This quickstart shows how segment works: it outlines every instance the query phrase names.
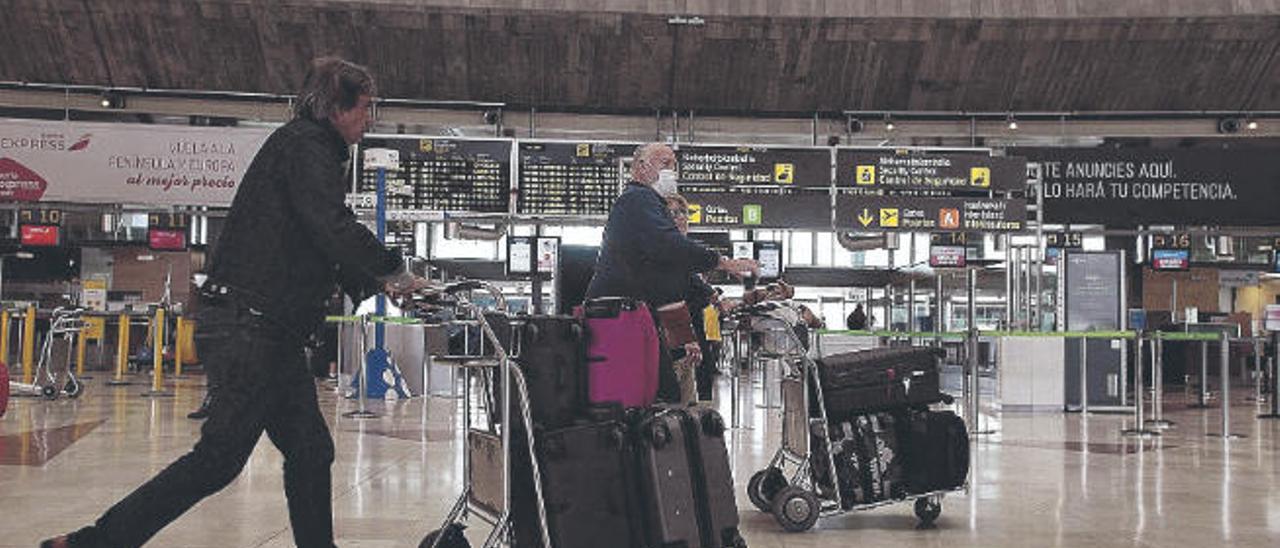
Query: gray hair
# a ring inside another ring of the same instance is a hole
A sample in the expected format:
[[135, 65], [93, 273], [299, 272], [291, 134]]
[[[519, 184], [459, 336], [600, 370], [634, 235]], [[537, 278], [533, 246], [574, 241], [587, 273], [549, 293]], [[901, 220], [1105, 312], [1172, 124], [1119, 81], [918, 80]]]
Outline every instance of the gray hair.
[[366, 67], [335, 57], [320, 57], [311, 62], [298, 98], [293, 110], [295, 118], [308, 118], [314, 120], [324, 120], [341, 111], [349, 110], [355, 106], [361, 95], [374, 95], [376, 90], [374, 78]]

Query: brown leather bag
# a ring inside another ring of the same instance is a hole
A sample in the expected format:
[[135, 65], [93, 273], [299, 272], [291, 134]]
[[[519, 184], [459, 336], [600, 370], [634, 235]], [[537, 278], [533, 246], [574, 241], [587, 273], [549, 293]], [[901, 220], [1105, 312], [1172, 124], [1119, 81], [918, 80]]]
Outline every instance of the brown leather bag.
[[665, 334], [664, 338], [669, 349], [681, 348], [686, 344], [697, 341], [692, 324], [692, 319], [687, 304], [683, 301], [659, 306], [657, 312], [659, 323]]

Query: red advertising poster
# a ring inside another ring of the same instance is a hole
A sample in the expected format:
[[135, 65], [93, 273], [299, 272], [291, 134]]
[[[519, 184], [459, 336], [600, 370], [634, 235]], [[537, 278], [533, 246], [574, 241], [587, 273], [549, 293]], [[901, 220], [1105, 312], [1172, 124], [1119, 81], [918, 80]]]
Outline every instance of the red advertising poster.
[[162, 251], [182, 251], [187, 249], [186, 234], [185, 230], [159, 229], [152, 228], [148, 232], [148, 239], [150, 249]]
[[60, 228], [55, 225], [41, 225], [25, 224], [20, 226], [20, 241], [22, 246], [35, 247], [57, 247], [60, 243]]
[[0, 200], [8, 201], [29, 202], [39, 201], [44, 194], [48, 183], [37, 173], [12, 158], [0, 158]]

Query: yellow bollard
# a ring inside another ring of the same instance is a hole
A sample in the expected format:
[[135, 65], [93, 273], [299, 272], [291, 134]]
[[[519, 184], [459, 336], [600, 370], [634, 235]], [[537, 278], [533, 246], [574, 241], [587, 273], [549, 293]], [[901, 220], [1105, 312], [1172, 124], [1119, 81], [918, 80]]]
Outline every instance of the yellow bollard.
[[181, 377], [182, 373], [183, 352], [182, 337], [185, 329], [184, 320], [180, 315], [176, 320], [175, 331], [175, 337], [174, 366], [175, 370], [174, 374], [175, 378]]
[[108, 384], [117, 386], [131, 384], [124, 377], [127, 368], [130, 333], [130, 319], [127, 313], [121, 313], [118, 318], [119, 322], [117, 332], [118, 342], [115, 371], [113, 379], [109, 380]]
[[7, 366], [10, 362], [9, 361], [10, 316], [9, 310], [4, 310], [0, 312], [0, 362]]
[[34, 305], [29, 305], [24, 318], [22, 344], [22, 354], [23, 382], [26, 384], [34, 384], [34, 357], [36, 309]]
[[77, 334], [76, 359], [76, 374], [79, 378], [84, 376], [84, 368], [86, 357], [86, 341], [89, 328], [86, 326]]
[[153, 362], [153, 376], [152, 393], [163, 393], [164, 323], [164, 308], [157, 308], [154, 319], [154, 327], [152, 344]]

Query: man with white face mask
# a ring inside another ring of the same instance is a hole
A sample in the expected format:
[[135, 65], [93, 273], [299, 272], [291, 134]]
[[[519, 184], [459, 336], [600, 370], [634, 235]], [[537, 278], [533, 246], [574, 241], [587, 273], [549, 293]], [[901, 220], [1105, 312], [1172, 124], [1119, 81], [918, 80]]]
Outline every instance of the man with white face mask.
[[[737, 276], [758, 273], [758, 264], [751, 260], [734, 260], [720, 255], [679, 232], [662, 196], [677, 193], [676, 157], [672, 149], [664, 144], [654, 143], [639, 147], [634, 155], [630, 181], [611, 209], [595, 271], [586, 294], [587, 299], [602, 297], [628, 297], [647, 303], [652, 311], [662, 305], [684, 300], [690, 274], [719, 269]], [[674, 402], [679, 395], [669, 356], [664, 352], [659, 374], [659, 398]]]

